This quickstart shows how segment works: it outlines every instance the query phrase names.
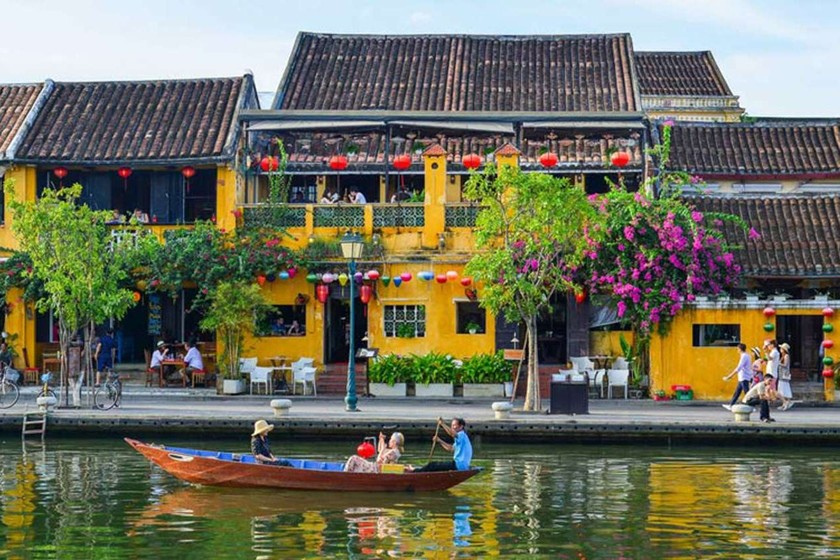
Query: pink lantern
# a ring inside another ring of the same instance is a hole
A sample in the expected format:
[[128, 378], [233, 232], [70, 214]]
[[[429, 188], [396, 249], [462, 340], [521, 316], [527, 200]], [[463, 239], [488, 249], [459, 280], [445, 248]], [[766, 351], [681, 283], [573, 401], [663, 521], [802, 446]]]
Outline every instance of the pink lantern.
[[457, 280], [459, 275], [456, 271], [452, 270], [451, 270], [446, 273], [446, 277], [448, 281], [455, 281]]
[[412, 274], [408, 272], [403, 272], [405, 273], [400, 274], [400, 277], [403, 282], [408, 282], [413, 278]]
[[763, 313], [765, 317], [769, 318], [775, 315], [776, 312], [774, 308], [768, 306], [764, 308]]
[[370, 270], [367, 274], [369, 279], [373, 281], [377, 281], [380, 277], [380, 273], [376, 270]]
[[295, 277], [296, 273], [297, 272], [295, 268], [292, 268], [288, 269], [288, 275], [290, 279]]
[[828, 318], [829, 317], [833, 317], [834, 313], [834, 312], [833, 308], [827, 307], [822, 310], [822, 312], [823, 316]]
[[362, 303], [366, 304], [370, 301], [372, 293], [372, 288], [367, 285], [361, 285], [359, 291], [360, 299]]

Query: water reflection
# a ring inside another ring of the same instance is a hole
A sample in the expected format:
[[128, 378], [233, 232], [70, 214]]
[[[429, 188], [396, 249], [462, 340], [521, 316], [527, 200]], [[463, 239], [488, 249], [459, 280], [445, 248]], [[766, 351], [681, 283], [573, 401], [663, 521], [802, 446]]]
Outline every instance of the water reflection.
[[[172, 478], [129, 450], [94, 441], [60, 442], [26, 453], [5, 443], [0, 448], [0, 548], [11, 558], [45, 557], [59, 549], [68, 557], [109, 556], [109, 551], [121, 550], [127, 558], [145, 553], [167, 556], [189, 551], [188, 556], [217, 558], [332, 557], [426, 557], [547, 556], [558, 558], [840, 557], [840, 466], [829, 451], [728, 454], [700, 449], [670, 453], [619, 448], [539, 447], [482, 447], [483, 475], [451, 491], [438, 494], [313, 493], [190, 487]], [[328, 448], [299, 446], [298, 453], [327, 456]]]

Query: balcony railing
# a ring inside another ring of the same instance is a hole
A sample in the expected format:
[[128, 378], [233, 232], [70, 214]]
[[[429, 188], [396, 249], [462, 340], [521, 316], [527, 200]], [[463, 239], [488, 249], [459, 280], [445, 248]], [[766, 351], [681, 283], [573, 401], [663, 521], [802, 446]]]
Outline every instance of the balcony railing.
[[373, 227], [377, 228], [388, 227], [425, 227], [425, 218], [424, 205], [421, 203], [395, 205], [391, 204], [373, 206]]
[[476, 219], [481, 207], [473, 204], [466, 204], [448, 203], [445, 208], [445, 227], [474, 227], [476, 223]]
[[306, 207], [302, 205], [268, 206], [260, 204], [262, 205], [248, 206], [243, 207], [243, 217], [246, 224], [250, 226], [273, 228], [281, 228], [304, 227], [306, 220]]
[[364, 205], [315, 205], [313, 208], [313, 223], [314, 227], [336, 227], [359, 228], [364, 227]]

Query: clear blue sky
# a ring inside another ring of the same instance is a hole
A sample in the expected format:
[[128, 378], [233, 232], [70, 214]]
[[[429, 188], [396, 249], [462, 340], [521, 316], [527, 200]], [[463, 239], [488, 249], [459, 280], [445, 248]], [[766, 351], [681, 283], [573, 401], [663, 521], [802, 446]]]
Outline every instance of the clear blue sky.
[[751, 115], [840, 117], [840, 9], [832, 0], [537, 0], [513, 2], [509, 0], [425, 0], [421, 2], [365, 0], [276, 0], [272, 2], [205, 0], [0, 0], [4, 24], [0, 42], [0, 82], [29, 82], [52, 78], [58, 80], [109, 80], [241, 75], [247, 68], [254, 73], [259, 91], [275, 91], [298, 30], [346, 33], [392, 33], [559, 34], [631, 32], [636, 50], [712, 50], [729, 84]]

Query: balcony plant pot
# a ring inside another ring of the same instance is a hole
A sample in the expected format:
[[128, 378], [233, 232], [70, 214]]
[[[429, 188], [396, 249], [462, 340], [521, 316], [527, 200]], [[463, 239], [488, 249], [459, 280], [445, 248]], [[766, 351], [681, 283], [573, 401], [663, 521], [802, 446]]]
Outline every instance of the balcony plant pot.
[[241, 394], [245, 393], [245, 381], [242, 379], [225, 379], [223, 383], [223, 394], [234, 395]]
[[466, 398], [501, 398], [505, 396], [505, 387], [503, 383], [463, 383], [463, 396]]
[[454, 383], [434, 383], [424, 384], [415, 382], [415, 397], [453, 397], [454, 393]]
[[407, 393], [407, 383], [395, 383], [392, 385], [385, 383], [370, 382], [370, 392], [377, 397], [405, 397]]

